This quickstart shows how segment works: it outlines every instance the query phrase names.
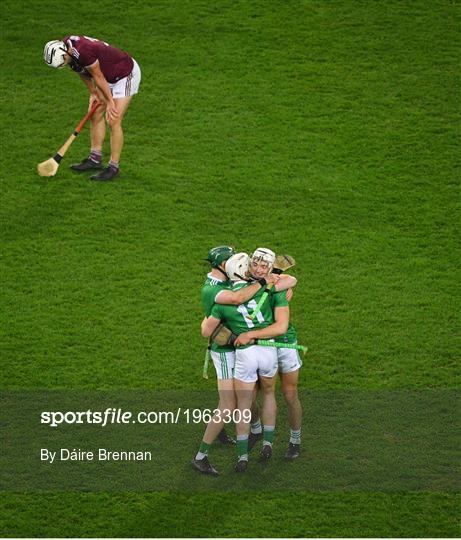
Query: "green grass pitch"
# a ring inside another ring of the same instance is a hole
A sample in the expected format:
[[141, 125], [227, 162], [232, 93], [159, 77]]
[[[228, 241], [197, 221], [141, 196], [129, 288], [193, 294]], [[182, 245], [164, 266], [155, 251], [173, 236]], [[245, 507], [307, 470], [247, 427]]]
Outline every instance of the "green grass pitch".
[[[2, 3], [1, 152], [1, 387], [5, 389], [166, 389], [213, 391], [215, 381], [200, 379], [205, 344], [198, 333], [202, 315], [198, 295], [206, 270], [202, 260], [211, 246], [230, 243], [247, 252], [261, 244], [296, 257], [298, 283], [290, 310], [301, 341], [310, 345], [299, 383], [303, 390], [459, 389], [458, 367], [459, 235], [460, 3], [444, 0], [258, 0], [82, 1], [70, 6], [54, 0], [32, 2], [6, 0]], [[257, 492], [215, 491], [3, 493], [0, 499], [0, 536], [264, 537], [459, 536], [459, 496], [453, 492], [321, 492], [283, 489]], [[70, 172], [68, 165], [85, 157], [89, 145], [86, 128], [72, 146], [54, 178], [38, 178], [35, 165], [53, 155], [73, 130], [87, 108], [86, 89], [73, 72], [50, 70], [41, 60], [44, 43], [68, 34], [87, 34], [128, 50], [142, 67], [142, 83], [124, 121], [125, 143], [119, 181], [100, 185]], [[165, 443], [165, 451], [182, 441], [177, 429]], [[309, 431], [303, 430], [305, 459], [309, 459]], [[285, 444], [281, 426], [278, 444]]]

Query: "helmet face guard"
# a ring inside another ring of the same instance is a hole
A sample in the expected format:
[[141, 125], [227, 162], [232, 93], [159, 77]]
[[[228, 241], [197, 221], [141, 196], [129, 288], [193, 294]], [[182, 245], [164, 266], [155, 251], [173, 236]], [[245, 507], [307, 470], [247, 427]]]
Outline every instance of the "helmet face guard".
[[64, 42], [59, 40], [54, 40], [46, 43], [43, 54], [45, 63], [51, 67], [56, 68], [63, 68], [66, 64], [66, 58], [67, 48]]
[[268, 265], [268, 274], [272, 271], [275, 260], [275, 253], [271, 250], [267, 248], [257, 248], [254, 252], [251, 257], [251, 263], [263, 262]]

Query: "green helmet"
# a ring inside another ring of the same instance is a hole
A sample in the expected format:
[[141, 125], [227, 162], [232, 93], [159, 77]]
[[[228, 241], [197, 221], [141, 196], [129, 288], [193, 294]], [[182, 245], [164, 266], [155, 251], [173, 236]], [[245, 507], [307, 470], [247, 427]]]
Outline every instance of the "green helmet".
[[228, 260], [231, 256], [235, 254], [235, 252], [233, 248], [229, 246], [219, 246], [211, 249], [208, 253], [206, 260], [210, 263], [213, 268], [218, 268], [222, 262]]

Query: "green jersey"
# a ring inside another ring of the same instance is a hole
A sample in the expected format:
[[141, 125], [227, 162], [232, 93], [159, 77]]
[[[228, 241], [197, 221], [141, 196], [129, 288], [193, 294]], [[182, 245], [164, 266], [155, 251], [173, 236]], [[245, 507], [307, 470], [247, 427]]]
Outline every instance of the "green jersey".
[[[289, 306], [289, 303], [286, 297], [286, 291], [281, 291], [283, 292], [272, 294], [270, 296], [270, 303], [274, 311], [276, 307], [282, 307]], [[296, 343], [297, 339], [296, 331], [294, 326], [290, 322], [286, 333], [273, 339], [277, 342], [290, 343]]]
[[[288, 305], [286, 298], [286, 294], [283, 292], [271, 294], [271, 301], [267, 300], [262, 306], [260, 310], [254, 319], [250, 319], [249, 317], [256, 307], [260, 298], [264, 292], [264, 289], [260, 289], [251, 300], [238, 306], [215, 304], [212, 309], [211, 314], [214, 318], [222, 320], [229, 329], [236, 335], [255, 329], [259, 329], [264, 328], [274, 323], [274, 318], [273, 307], [277, 307], [280, 305]], [[234, 285], [234, 291], [249, 285], [245, 282], [239, 282]]]
[[[210, 274], [208, 274], [201, 291], [201, 299], [206, 318], [210, 316], [215, 302], [216, 297], [221, 290], [228, 290], [232, 288], [232, 283], [230, 280], [224, 281], [214, 277]], [[224, 352], [233, 351], [235, 348], [228, 346], [220, 346], [212, 342], [211, 350], [218, 352]]]

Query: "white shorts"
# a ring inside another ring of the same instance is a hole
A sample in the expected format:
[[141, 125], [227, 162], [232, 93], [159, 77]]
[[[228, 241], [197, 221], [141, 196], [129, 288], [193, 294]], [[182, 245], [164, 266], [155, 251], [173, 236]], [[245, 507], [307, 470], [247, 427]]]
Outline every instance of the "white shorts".
[[221, 352], [211, 351], [211, 357], [213, 361], [216, 370], [217, 378], [221, 380], [226, 379], [232, 379], [234, 374], [235, 356], [235, 351]]
[[234, 378], [240, 381], [249, 383], [257, 381], [259, 376], [272, 377], [277, 373], [277, 350], [274, 348], [255, 345], [242, 349], [237, 349], [235, 360]]
[[286, 348], [277, 348], [278, 362], [278, 369], [280, 373], [289, 373], [298, 370], [302, 365], [302, 361], [299, 354], [298, 350], [294, 349]]
[[134, 64], [132, 72], [128, 76], [121, 79], [113, 84], [109, 83], [109, 87], [111, 91], [112, 95], [114, 99], [127, 97], [135, 95], [138, 91], [141, 80], [141, 71], [139, 66], [135, 60], [133, 59]]

